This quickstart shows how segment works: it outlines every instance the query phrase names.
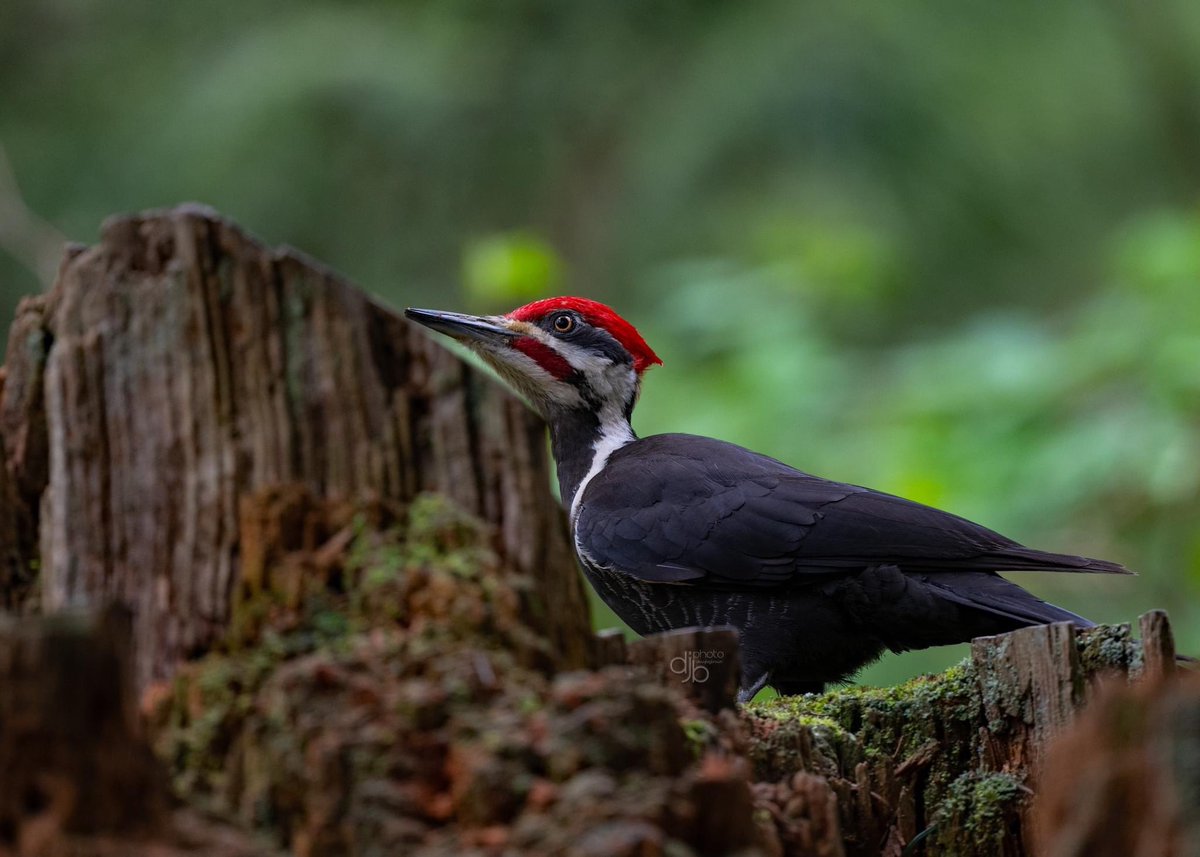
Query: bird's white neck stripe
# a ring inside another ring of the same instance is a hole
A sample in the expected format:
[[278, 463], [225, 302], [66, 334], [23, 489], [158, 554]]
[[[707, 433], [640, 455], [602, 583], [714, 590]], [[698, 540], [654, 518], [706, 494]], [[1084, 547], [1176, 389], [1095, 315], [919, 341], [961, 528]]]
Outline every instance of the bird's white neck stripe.
[[579, 509], [580, 501], [589, 482], [604, 468], [613, 452], [636, 439], [629, 422], [621, 416], [603, 421], [593, 446], [593, 456], [590, 468], [579, 483], [570, 502], [570, 521], [573, 528]]

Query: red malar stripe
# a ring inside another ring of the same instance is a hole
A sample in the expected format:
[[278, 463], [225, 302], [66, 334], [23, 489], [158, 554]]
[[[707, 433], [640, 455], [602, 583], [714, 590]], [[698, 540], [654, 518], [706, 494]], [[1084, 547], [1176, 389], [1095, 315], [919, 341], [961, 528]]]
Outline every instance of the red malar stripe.
[[574, 370], [567, 360], [554, 350], [543, 343], [531, 337], [521, 337], [512, 342], [512, 347], [527, 355], [550, 374], [558, 380], [565, 380], [573, 374]]

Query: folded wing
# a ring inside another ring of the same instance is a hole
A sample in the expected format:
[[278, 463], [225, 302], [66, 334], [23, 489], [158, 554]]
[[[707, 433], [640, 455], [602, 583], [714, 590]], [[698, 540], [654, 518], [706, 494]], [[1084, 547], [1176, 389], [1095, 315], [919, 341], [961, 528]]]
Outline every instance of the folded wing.
[[684, 435], [661, 435], [639, 440], [613, 453], [607, 465], [584, 489], [576, 521], [576, 538], [588, 561], [647, 581], [716, 586], [780, 586], [888, 562], [910, 571], [972, 570], [1042, 570], [1128, 573], [1122, 566], [1104, 561], [1035, 551], [963, 518], [894, 496], [805, 474], [773, 459], [718, 440]]

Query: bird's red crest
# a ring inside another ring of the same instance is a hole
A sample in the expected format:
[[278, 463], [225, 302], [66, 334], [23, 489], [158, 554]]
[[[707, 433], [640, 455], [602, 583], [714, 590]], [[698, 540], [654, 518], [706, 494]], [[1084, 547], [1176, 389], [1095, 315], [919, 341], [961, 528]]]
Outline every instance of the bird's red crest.
[[662, 361], [639, 334], [635, 327], [606, 305], [589, 299], [574, 297], [554, 297], [533, 302], [508, 313], [508, 317], [519, 321], [534, 322], [555, 310], [570, 310], [576, 312], [589, 324], [605, 330], [615, 338], [633, 357], [635, 370], [639, 375], [652, 365], [661, 365]]

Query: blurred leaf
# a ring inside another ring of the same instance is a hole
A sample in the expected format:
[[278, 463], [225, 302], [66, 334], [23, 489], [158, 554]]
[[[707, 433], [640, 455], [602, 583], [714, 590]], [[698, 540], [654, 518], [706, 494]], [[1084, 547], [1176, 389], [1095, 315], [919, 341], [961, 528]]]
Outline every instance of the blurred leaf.
[[470, 305], [480, 307], [511, 307], [549, 294], [557, 289], [562, 279], [562, 264], [552, 247], [534, 234], [518, 232], [492, 236], [469, 245], [464, 253], [464, 281]]
[[1195, 296], [1200, 289], [1200, 211], [1189, 216], [1168, 212], [1160, 212], [1137, 218], [1118, 242], [1116, 248], [1116, 266], [1118, 274], [1141, 288], [1153, 291], [1165, 291], [1173, 298]]

